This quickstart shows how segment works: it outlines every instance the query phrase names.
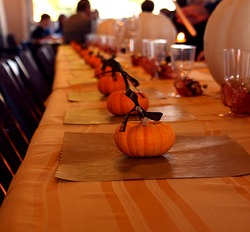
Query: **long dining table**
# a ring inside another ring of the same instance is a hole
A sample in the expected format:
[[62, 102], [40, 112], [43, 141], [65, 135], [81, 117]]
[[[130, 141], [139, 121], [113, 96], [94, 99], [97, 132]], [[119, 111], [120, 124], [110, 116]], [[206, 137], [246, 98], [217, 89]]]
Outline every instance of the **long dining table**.
[[[72, 117], [65, 123], [65, 112], [86, 112], [90, 114], [105, 112], [106, 108], [106, 98], [91, 98], [98, 92], [97, 85], [97, 79], [93, 77], [95, 72], [70, 45], [60, 45], [57, 52], [53, 90], [47, 101], [46, 110], [40, 123], [32, 138], [26, 155], [17, 173], [14, 177], [0, 210], [0, 231], [5, 232], [51, 231], [55, 232], [70, 231], [74, 232], [93, 231], [155, 232], [170, 231], [219, 231], [250, 232], [250, 176], [246, 173], [242, 175], [209, 176], [196, 176], [195, 172], [191, 176], [164, 178], [140, 178], [105, 180], [100, 172], [100, 180], [73, 180], [58, 177], [58, 170], [65, 140], [65, 133], [87, 136], [113, 134], [120, 122], [116, 121], [111, 123], [92, 123], [90, 119], [84, 122], [71, 123]], [[196, 137], [218, 137], [225, 136], [240, 147], [249, 157], [250, 153], [250, 117], [226, 117], [229, 109], [222, 104], [220, 97], [220, 87], [211, 75], [205, 63], [196, 63], [190, 75], [194, 79], [207, 86], [202, 96], [188, 97], [172, 97], [168, 94], [175, 91], [172, 79], [166, 79], [152, 80], [148, 74], [140, 67], [132, 66], [127, 56], [121, 56], [116, 58], [128, 73], [140, 81], [139, 89], [148, 93], [151, 110], [163, 110], [168, 115], [175, 106], [181, 117], [176, 119], [175, 110], [172, 116], [174, 120], [169, 115], [169, 122], [177, 135], [188, 136], [194, 139], [187, 142], [199, 147], [199, 141], [195, 141]], [[88, 143], [93, 143], [87, 150], [91, 153], [91, 149], [98, 149], [102, 153], [102, 145], [95, 138]], [[72, 153], [81, 147], [81, 143], [70, 139]], [[230, 154], [230, 146], [223, 146], [222, 152]], [[87, 97], [86, 92], [92, 96]], [[135, 164], [132, 169], [137, 169]], [[207, 159], [205, 153], [203, 159]], [[203, 154], [194, 153], [200, 156]], [[83, 142], [84, 146], [89, 146]]]

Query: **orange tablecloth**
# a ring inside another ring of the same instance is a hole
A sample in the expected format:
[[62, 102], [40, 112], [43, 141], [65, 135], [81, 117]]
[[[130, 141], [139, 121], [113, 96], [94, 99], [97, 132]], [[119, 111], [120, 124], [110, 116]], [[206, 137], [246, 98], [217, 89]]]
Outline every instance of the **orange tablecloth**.
[[[0, 227], [3, 232], [30, 231], [80, 231], [125, 231], [153, 231], [228, 231], [250, 231], [250, 176], [215, 178], [126, 181], [96, 182], [72, 182], [59, 180], [54, 176], [62, 146], [64, 132], [107, 133], [112, 133], [118, 125], [114, 124], [86, 125], [64, 125], [63, 121], [66, 109], [74, 107], [88, 109], [105, 108], [105, 101], [95, 102], [69, 102], [66, 95], [72, 90], [91, 91], [96, 91], [96, 83], [86, 83], [81, 86], [70, 86], [67, 79], [77, 72], [77, 66], [81, 65], [87, 70], [88, 68], [77, 54], [68, 46], [60, 46], [58, 52], [54, 90], [49, 98], [46, 111], [38, 128], [33, 137], [26, 156], [11, 184], [7, 195], [0, 210]], [[227, 118], [219, 117], [219, 113], [227, 113], [228, 109], [222, 105], [219, 96], [219, 87], [212, 78], [206, 68], [195, 68], [190, 76], [209, 86], [202, 97], [151, 99], [151, 105], [177, 105], [195, 116], [196, 120], [170, 122], [177, 134], [202, 135], [227, 135], [239, 143], [250, 153], [250, 118]], [[154, 87], [165, 94], [173, 91], [173, 80], [161, 80], [157, 81], [145, 81], [140, 88]], [[148, 77], [140, 69], [138, 74]], [[126, 63], [128, 70], [131, 68], [131, 72], [136, 72]]]

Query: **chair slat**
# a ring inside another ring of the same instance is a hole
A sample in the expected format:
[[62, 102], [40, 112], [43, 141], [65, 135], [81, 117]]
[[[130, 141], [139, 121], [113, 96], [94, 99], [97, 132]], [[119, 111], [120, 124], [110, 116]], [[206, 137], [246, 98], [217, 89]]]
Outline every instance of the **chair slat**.
[[26, 77], [29, 81], [31, 86], [41, 99], [44, 102], [47, 98], [51, 92], [51, 85], [46, 78], [42, 73], [40, 70], [38, 65], [31, 52], [27, 49], [28, 50], [24, 50], [19, 54], [18, 59], [16, 56], [16, 60], [21, 70]]
[[20, 88], [18, 86], [17, 81], [16, 83], [9, 67], [5, 62], [1, 62], [0, 65], [0, 91], [13, 116], [19, 124], [25, 134], [29, 140], [30, 140], [39, 123], [39, 120], [32, 109], [29, 105], [26, 98], [25, 94], [22, 92], [20, 92]]
[[0, 127], [5, 133], [5, 134], [9, 139], [12, 143], [16, 151], [22, 159], [25, 157], [29, 144], [29, 142], [26, 136], [16, 121], [11, 114], [8, 108], [1, 98], [0, 101]]

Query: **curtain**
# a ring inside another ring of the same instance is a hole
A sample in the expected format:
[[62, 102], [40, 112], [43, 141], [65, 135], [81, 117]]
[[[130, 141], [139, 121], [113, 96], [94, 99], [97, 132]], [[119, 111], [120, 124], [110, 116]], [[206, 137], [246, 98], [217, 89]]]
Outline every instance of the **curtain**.
[[3, 0], [0, 0], [0, 34], [2, 38], [3, 42], [3, 46], [6, 46], [6, 39], [8, 32], [7, 26], [5, 13], [5, 9]]

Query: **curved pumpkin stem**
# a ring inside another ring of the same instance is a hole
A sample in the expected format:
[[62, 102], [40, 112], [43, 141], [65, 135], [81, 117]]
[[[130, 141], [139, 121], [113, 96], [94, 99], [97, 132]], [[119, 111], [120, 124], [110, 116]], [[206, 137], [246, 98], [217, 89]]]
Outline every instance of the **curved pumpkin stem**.
[[148, 112], [141, 107], [138, 101], [138, 97], [137, 94], [130, 89], [129, 88], [126, 92], [126, 96], [130, 98], [135, 104], [134, 108], [126, 115], [124, 120], [122, 123], [121, 128], [120, 126], [120, 131], [123, 132], [126, 130], [127, 121], [128, 121], [130, 115], [133, 111], [137, 111], [141, 122], [143, 125], [147, 125], [147, 120], [150, 119], [155, 121], [159, 121], [161, 118], [163, 114], [162, 112]]
[[103, 63], [102, 70], [104, 71], [107, 66], [111, 67], [112, 69], [111, 71], [107, 71], [100, 74], [95, 77], [97, 77], [107, 73], [112, 73], [112, 76], [115, 80], [116, 78], [116, 77], [115, 73], [117, 72], [121, 73], [125, 83], [126, 89], [127, 91], [129, 88], [129, 81], [133, 86], [134, 88], [138, 87], [140, 85], [138, 81], [127, 73], [128, 72], [125, 72], [119, 62], [118, 62], [114, 59], [115, 57], [113, 56], [112, 58], [108, 59], [107, 60], [103, 59]]

